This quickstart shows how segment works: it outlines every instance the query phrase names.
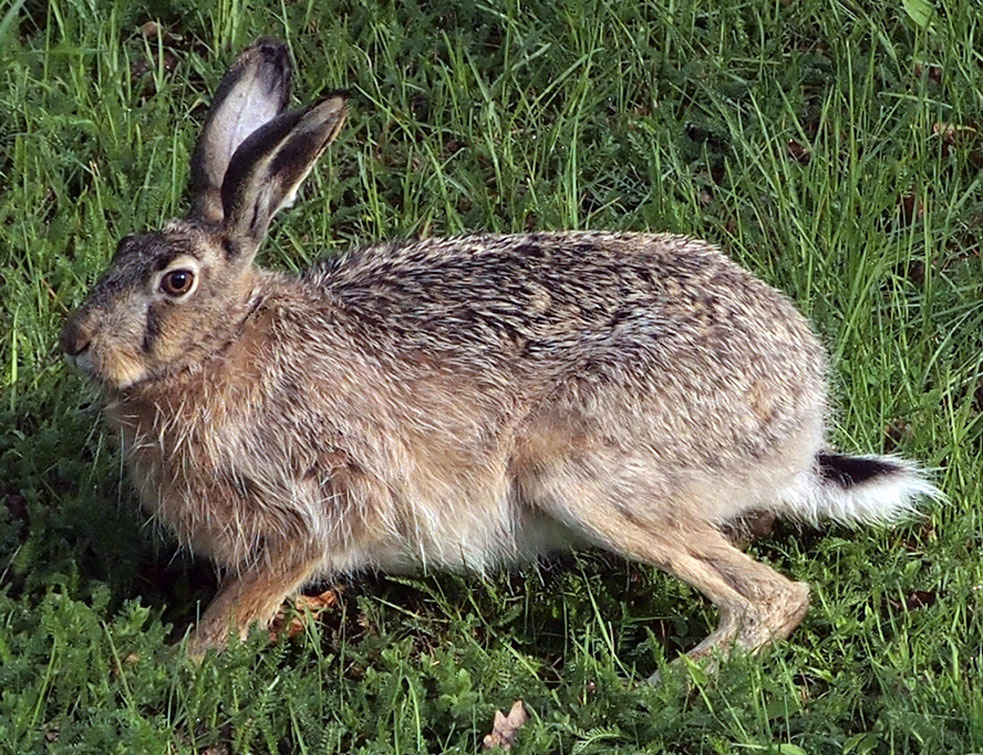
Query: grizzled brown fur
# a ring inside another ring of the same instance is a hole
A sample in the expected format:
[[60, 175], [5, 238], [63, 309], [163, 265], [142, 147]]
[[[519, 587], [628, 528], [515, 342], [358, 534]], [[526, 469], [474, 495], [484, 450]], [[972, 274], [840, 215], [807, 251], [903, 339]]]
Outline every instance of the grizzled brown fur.
[[268, 623], [282, 600], [308, 580], [366, 569], [404, 571], [423, 567], [482, 570], [590, 542], [669, 571], [701, 591], [721, 609], [721, 625], [692, 655], [737, 644], [751, 651], [792, 631], [806, 610], [809, 590], [742, 554], [721, 533], [721, 526], [752, 510], [849, 520], [889, 518], [930, 487], [899, 460], [850, 460], [857, 475], [866, 464], [881, 464], [861, 486], [829, 485], [833, 475], [819, 463], [826, 405], [824, 353], [805, 321], [785, 298], [703, 242], [673, 235], [583, 232], [464, 237], [386, 244], [348, 252], [296, 277], [262, 270], [252, 260], [272, 217], [289, 199], [344, 120], [344, 100], [336, 94], [300, 110], [282, 114], [290, 78], [283, 46], [261, 39], [243, 54], [224, 79], [195, 153], [193, 210], [188, 219], [122, 243], [107, 273], [66, 326], [61, 341], [70, 359], [105, 388], [108, 418], [123, 434], [130, 470], [145, 506], [186, 545], [223, 566], [228, 578], [196, 630], [193, 652], [223, 645], [231, 628], [241, 636], [253, 622]]

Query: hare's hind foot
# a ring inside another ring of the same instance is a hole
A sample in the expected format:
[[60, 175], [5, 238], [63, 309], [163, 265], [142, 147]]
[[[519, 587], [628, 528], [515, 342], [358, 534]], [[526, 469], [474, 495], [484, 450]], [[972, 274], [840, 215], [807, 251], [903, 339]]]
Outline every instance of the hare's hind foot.
[[[721, 619], [717, 628], [698, 645], [683, 656], [672, 662], [671, 667], [685, 673], [686, 664], [696, 662], [705, 675], [713, 676], [718, 672], [720, 663], [735, 647], [752, 654], [771, 642], [784, 639], [790, 635], [803, 619], [809, 607], [809, 584], [789, 580], [763, 564], [750, 560], [753, 564], [769, 571], [776, 577], [784, 582], [782, 589], [770, 591], [770, 599], [762, 603], [750, 603], [741, 614], [732, 609], [726, 610], [706, 591], [701, 590], [720, 608]], [[647, 678], [649, 684], [658, 685], [662, 678], [658, 671]], [[776, 579], [773, 588], [779, 584]]]
[[734, 647], [753, 654], [770, 642], [787, 638], [804, 618], [809, 604], [809, 586], [804, 583], [791, 581], [770, 567], [753, 559], [730, 544], [722, 534], [708, 527], [701, 531], [686, 532], [664, 568], [704, 594], [719, 610], [720, 620], [716, 629], [686, 655], [687, 660], [699, 662], [707, 673], [715, 673], [720, 658], [725, 658]]
[[809, 604], [809, 586], [804, 583], [791, 581], [770, 567], [753, 559], [730, 544], [724, 536], [714, 529], [708, 527], [700, 531], [686, 532], [664, 568], [705, 595], [719, 610], [720, 620], [716, 629], [685, 656], [688, 660], [699, 662], [708, 673], [715, 672], [720, 658], [725, 658], [734, 647], [748, 653], [755, 653], [770, 642], [787, 638], [804, 618]]
[[657, 512], [672, 512], [673, 516], [648, 515], [645, 510], [614, 501], [601, 489], [602, 481], [580, 481], [575, 490], [569, 488], [564, 492], [581, 494], [579, 501], [564, 500], [559, 514], [566, 523], [572, 520], [596, 542], [627, 557], [654, 565], [684, 581], [707, 597], [719, 610], [720, 620], [716, 629], [687, 655], [688, 659], [707, 664], [712, 672], [717, 657], [725, 657], [734, 646], [752, 654], [771, 641], [785, 639], [801, 623], [809, 604], [809, 587], [804, 583], [794, 582], [739, 550], [713, 525], [690, 516], [680, 516], [680, 512], [699, 511], [698, 507], [661, 502]]

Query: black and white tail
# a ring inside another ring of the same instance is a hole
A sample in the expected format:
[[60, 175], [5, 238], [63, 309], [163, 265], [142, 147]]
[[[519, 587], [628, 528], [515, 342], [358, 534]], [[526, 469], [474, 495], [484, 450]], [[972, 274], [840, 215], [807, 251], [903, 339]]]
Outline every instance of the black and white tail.
[[943, 499], [943, 495], [916, 466], [904, 460], [886, 456], [852, 456], [829, 452], [818, 453], [812, 469], [800, 475], [792, 485], [781, 493], [781, 513], [810, 522], [829, 519], [846, 524], [894, 523], [917, 512], [915, 504], [920, 498]]

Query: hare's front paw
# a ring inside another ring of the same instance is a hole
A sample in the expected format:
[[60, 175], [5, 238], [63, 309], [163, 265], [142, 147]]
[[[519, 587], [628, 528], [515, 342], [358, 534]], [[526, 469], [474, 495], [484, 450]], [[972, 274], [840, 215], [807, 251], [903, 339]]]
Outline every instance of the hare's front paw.
[[220, 624], [214, 621], [203, 621], [193, 631], [188, 641], [186, 650], [188, 658], [197, 664], [201, 663], [210, 649], [218, 653], [222, 652], [228, 645], [228, 641], [230, 630], [228, 624]]
[[230, 634], [235, 634], [242, 640], [246, 639], [252, 626], [257, 623], [263, 629], [269, 628], [284, 601], [307, 581], [320, 562], [320, 555], [315, 551], [311, 553], [284, 545], [277, 549], [271, 549], [268, 558], [255, 567], [239, 572], [228, 578], [202, 616], [188, 643], [188, 656], [199, 661], [210, 648], [220, 652], [227, 646]]

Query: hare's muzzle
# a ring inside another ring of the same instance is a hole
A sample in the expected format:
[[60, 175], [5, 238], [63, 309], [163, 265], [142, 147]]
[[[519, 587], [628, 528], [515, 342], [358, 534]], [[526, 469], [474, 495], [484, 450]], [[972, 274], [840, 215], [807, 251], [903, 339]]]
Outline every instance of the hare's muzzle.
[[89, 349], [91, 342], [91, 335], [81, 325], [79, 321], [79, 312], [75, 312], [68, 320], [62, 329], [59, 339], [60, 346], [68, 362], [75, 368], [84, 372], [88, 372], [85, 356]]

